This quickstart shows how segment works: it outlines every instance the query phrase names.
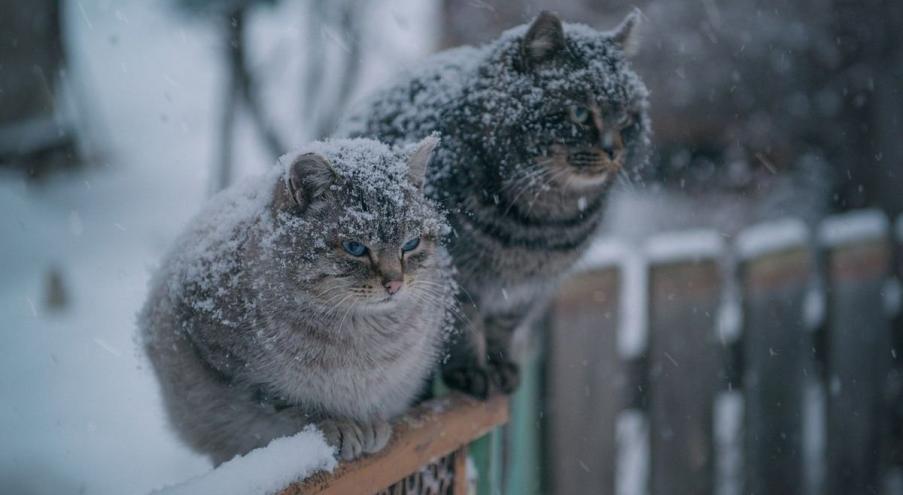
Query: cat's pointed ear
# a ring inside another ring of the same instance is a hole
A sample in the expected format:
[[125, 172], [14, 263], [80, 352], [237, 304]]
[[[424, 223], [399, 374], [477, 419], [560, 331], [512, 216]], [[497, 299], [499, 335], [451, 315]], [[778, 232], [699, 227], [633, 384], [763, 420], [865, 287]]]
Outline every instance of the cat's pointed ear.
[[333, 184], [338, 176], [337, 172], [326, 158], [316, 153], [305, 153], [294, 158], [289, 164], [287, 169], [285, 189], [294, 205], [304, 211]]
[[539, 64], [552, 58], [567, 47], [562, 22], [556, 14], [548, 11], [542, 11], [529, 27], [522, 41], [521, 50], [528, 67]]
[[416, 186], [418, 189], [422, 189], [429, 163], [433, 153], [440, 141], [439, 137], [435, 134], [431, 134], [418, 143], [408, 159], [408, 176], [412, 184]]
[[612, 31], [611, 36], [612, 41], [622, 49], [627, 56], [633, 56], [639, 51], [640, 41], [640, 37], [638, 27], [642, 19], [642, 13], [639, 8], [635, 7], [631, 13], [627, 15], [617, 28]]

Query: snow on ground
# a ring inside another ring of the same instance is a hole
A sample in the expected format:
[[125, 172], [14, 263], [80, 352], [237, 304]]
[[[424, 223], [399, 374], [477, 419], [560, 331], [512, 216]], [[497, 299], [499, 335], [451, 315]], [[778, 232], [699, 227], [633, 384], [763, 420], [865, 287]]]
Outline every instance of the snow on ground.
[[816, 283], [808, 288], [803, 303], [803, 321], [807, 330], [814, 331], [818, 329], [824, 321], [826, 314], [826, 306], [827, 304], [825, 290], [821, 283]]
[[641, 495], [647, 493], [648, 482], [650, 473], [649, 427], [647, 418], [641, 411], [634, 409], [626, 409], [618, 415], [616, 423], [616, 453], [615, 495]]
[[[68, 3], [67, 32], [74, 56], [73, 79], [89, 98], [84, 105], [91, 119], [78, 125], [92, 127], [94, 139], [107, 143], [97, 165], [73, 176], [54, 177], [42, 184], [27, 184], [19, 175], [0, 174], [0, 313], [2, 317], [0, 358], [0, 485], [5, 493], [139, 494], [201, 475], [210, 469], [209, 462], [181, 445], [167, 428], [154, 378], [134, 343], [135, 315], [144, 299], [148, 275], [169, 243], [206, 198], [208, 166], [213, 155], [221, 72], [218, 41], [209, 25], [180, 19], [162, 2], [96, 0]], [[388, 67], [427, 51], [430, 9], [413, 0], [384, 1], [379, 21], [389, 35], [371, 44], [387, 52], [386, 59], [368, 58], [363, 79], [369, 88], [388, 77]], [[254, 19], [265, 62], [273, 64], [302, 50], [276, 50], [277, 46], [303, 47], [301, 41], [283, 38], [286, 33], [302, 36], [289, 25], [295, 18], [273, 9]], [[238, 175], [256, 174], [270, 165], [246, 125], [238, 133]], [[59, 268], [70, 304], [56, 313], [43, 305], [47, 270]], [[298, 87], [285, 82], [286, 100]]]
[[720, 495], [737, 495], [742, 494], [744, 434], [743, 430], [744, 416], [744, 397], [740, 391], [726, 391], [720, 393], [716, 396], [713, 408], [715, 455], [715, 494]]

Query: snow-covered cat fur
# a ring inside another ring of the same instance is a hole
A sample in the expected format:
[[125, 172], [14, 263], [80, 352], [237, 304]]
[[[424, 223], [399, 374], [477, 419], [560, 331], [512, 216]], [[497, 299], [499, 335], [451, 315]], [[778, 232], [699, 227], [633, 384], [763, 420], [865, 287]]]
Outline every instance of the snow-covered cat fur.
[[487, 46], [458, 48], [432, 56], [357, 108], [340, 127], [340, 135], [373, 137], [391, 143], [413, 142], [436, 131], [443, 137], [427, 179], [427, 194], [444, 204], [453, 230], [448, 242], [456, 271], [464, 317], [442, 372], [448, 385], [483, 397], [493, 390], [512, 391], [518, 382], [518, 370], [510, 351], [512, 334], [543, 306], [559, 280], [586, 249], [600, 222], [610, 187], [618, 176], [636, 176], [647, 160], [649, 141], [646, 87], [628, 65], [627, 54], [634, 48], [639, 14], [634, 11], [615, 31], [601, 32], [582, 25], [564, 24], [554, 15], [544, 11], [532, 24], [512, 29]]
[[301, 152], [284, 156], [280, 168], [256, 180], [244, 182], [214, 197], [179, 239], [152, 280], [150, 296], [139, 318], [144, 345], [159, 379], [170, 420], [181, 437], [197, 451], [210, 455], [216, 464], [302, 430], [307, 424], [316, 423], [344, 460], [383, 448], [392, 433], [388, 420], [404, 411], [422, 388], [438, 356], [449, 307], [454, 301], [448, 256], [438, 242], [447, 229], [433, 202], [422, 195], [421, 184], [436, 138], [428, 137], [418, 145], [395, 150], [373, 140], [337, 140], [311, 144]]

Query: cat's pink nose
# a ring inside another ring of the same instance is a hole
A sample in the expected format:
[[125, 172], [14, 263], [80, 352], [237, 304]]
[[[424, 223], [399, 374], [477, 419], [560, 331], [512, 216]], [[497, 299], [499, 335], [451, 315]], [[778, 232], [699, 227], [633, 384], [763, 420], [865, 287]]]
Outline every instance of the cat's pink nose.
[[402, 288], [403, 282], [400, 280], [391, 280], [383, 284], [385, 288], [390, 295], [394, 295], [396, 293]]

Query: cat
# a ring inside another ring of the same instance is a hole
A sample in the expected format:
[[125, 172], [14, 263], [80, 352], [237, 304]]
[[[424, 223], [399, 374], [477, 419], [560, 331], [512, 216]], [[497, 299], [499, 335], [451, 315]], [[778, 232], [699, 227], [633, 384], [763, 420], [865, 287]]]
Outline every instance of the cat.
[[283, 156], [282, 168], [218, 194], [191, 223], [152, 279], [149, 298], [138, 318], [144, 346], [158, 378], [169, 418], [180, 436], [195, 450], [209, 455], [217, 465], [280, 437], [296, 433], [315, 423], [345, 461], [381, 449], [392, 435], [389, 421], [409, 406], [435, 367], [447, 329], [448, 306], [454, 303], [454, 283], [450, 276], [450, 259], [440, 241], [449, 228], [436, 204], [423, 195], [422, 186], [429, 159], [439, 139], [433, 136], [406, 148], [392, 148], [370, 139], [335, 140], [310, 144], [304, 152]]
[[635, 48], [639, 13], [635, 10], [613, 31], [601, 32], [583, 25], [563, 24], [556, 15], [543, 11], [531, 24], [507, 31], [497, 40], [482, 47], [462, 47], [439, 53], [356, 107], [340, 126], [339, 135], [373, 137], [391, 143], [411, 142], [437, 131], [443, 138], [427, 178], [427, 194], [446, 207], [453, 231], [448, 241], [460, 288], [459, 299], [464, 314], [443, 366], [443, 378], [449, 386], [483, 398], [496, 391], [511, 393], [519, 383], [519, 370], [510, 350], [513, 331], [524, 327], [543, 306], [556, 285], [589, 244], [601, 220], [608, 192], [617, 177], [637, 177], [648, 158], [650, 129], [645, 85], [628, 65], [627, 57]]

